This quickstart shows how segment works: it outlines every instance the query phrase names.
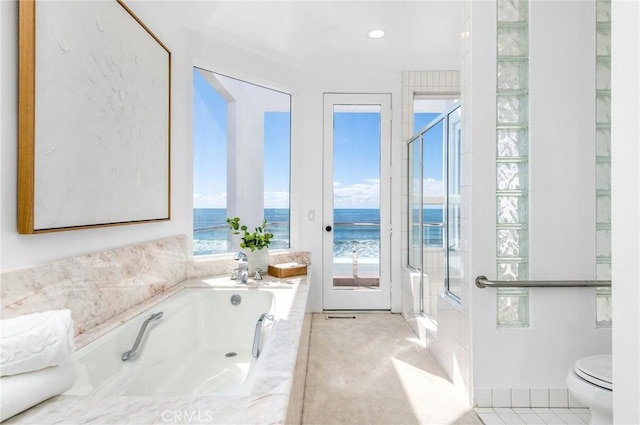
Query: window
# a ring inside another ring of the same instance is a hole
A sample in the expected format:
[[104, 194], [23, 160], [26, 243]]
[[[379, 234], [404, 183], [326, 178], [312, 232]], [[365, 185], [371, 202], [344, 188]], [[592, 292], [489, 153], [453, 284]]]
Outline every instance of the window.
[[259, 225], [263, 218], [267, 220], [269, 229], [274, 235], [270, 249], [288, 248], [290, 244], [290, 110], [291, 98], [288, 94], [194, 67], [193, 75], [193, 254], [197, 256], [232, 252], [239, 248], [232, 245], [231, 234], [225, 218], [237, 216], [251, 228]]

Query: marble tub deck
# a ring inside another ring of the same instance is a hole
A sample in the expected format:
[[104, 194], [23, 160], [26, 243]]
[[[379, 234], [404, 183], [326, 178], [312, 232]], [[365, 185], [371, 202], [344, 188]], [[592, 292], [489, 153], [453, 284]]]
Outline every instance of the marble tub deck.
[[261, 281], [251, 281], [246, 285], [235, 283], [226, 276], [221, 277], [190, 279], [148, 300], [93, 329], [76, 337], [77, 349], [173, 295], [184, 288], [206, 288], [213, 287], [234, 288], [258, 288], [281, 289], [276, 305], [276, 326], [270, 346], [262, 354], [264, 358], [263, 366], [259, 371], [250, 396], [218, 396], [214, 394], [188, 395], [177, 397], [117, 396], [57, 396], [39, 404], [3, 422], [9, 424], [173, 424], [197, 423], [210, 424], [284, 424], [286, 418], [309, 287], [307, 275], [283, 279], [268, 277]]

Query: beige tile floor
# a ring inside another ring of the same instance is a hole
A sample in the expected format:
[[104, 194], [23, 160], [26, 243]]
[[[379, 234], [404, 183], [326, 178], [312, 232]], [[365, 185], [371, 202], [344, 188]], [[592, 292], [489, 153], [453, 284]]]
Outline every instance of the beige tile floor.
[[589, 423], [590, 417], [589, 409], [584, 408], [476, 408], [475, 410], [486, 425], [571, 425], [585, 425]]
[[415, 336], [401, 316], [392, 314], [358, 314], [356, 319], [326, 319], [324, 314], [313, 314], [302, 419], [302, 423], [310, 425], [439, 424], [483, 424], [477, 414], [457, 392], [437, 363]]

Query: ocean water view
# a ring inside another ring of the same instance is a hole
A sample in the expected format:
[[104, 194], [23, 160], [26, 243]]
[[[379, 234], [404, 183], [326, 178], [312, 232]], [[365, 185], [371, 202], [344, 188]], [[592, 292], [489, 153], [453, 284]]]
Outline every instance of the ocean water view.
[[[194, 208], [193, 212], [194, 216], [193, 255], [207, 255], [231, 252], [230, 240], [231, 236], [231, 231], [229, 226], [226, 222], [227, 212], [225, 208]], [[267, 228], [274, 236], [271, 240], [270, 249], [280, 249], [289, 247], [289, 209], [283, 209], [267, 208], [264, 212], [264, 218], [268, 221]]]
[[[352, 258], [355, 249], [358, 258], [379, 258], [380, 234], [380, 217], [378, 209], [345, 209], [334, 209], [334, 258]], [[226, 222], [227, 214], [226, 209], [220, 208], [194, 208], [194, 234], [193, 255], [206, 255], [230, 252], [230, 228]], [[289, 209], [266, 208], [264, 213], [268, 230], [275, 235], [269, 249], [280, 249], [289, 247], [290, 223]], [[424, 241], [431, 246], [442, 246], [442, 227], [424, 227]], [[424, 221], [428, 223], [442, 223], [442, 208], [430, 208], [424, 210]]]

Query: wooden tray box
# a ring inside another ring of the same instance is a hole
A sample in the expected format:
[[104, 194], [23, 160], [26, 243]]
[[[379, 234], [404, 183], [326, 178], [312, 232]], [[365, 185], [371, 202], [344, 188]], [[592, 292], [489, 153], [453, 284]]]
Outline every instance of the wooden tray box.
[[284, 278], [294, 276], [303, 275], [307, 274], [307, 264], [291, 263], [282, 263], [284, 264], [268, 265], [268, 274], [275, 277], [280, 278]]

